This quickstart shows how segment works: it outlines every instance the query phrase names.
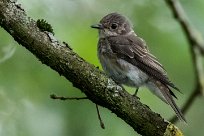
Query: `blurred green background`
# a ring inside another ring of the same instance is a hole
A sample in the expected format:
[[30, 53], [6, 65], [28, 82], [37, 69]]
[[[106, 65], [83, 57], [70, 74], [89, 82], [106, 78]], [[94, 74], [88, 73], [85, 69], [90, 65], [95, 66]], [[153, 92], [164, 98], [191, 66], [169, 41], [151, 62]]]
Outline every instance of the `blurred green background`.
[[[114, 114], [108, 110], [100, 107], [100, 112], [106, 127], [103, 131], [100, 127], [96, 112], [95, 105], [88, 100], [74, 101], [61, 101], [49, 99], [49, 95], [53, 93], [64, 96], [85, 96], [81, 91], [73, 87], [71, 83], [57, 73], [41, 63], [38, 59], [23, 47], [18, 45], [6, 31], [0, 28], [0, 124], [0, 136], [97, 136], [128, 136], [137, 135], [132, 128]], [[172, 17], [170, 10], [163, 0], [100, 0], [17, 0], [26, 11], [28, 15], [36, 20], [39, 19], [46, 19], [54, 28], [55, 35], [59, 40], [68, 42], [74, 51], [91, 63], [100, 67], [97, 57], [96, 48], [98, 32], [90, 28], [90, 25], [96, 23], [105, 15], [111, 12], [117, 12], [125, 15], [133, 22], [134, 28], [137, 34], [145, 39], [152, 53], [161, 61], [168, 73], [171, 80], [182, 90], [183, 94], [176, 93], [179, 99], [176, 102], [180, 107], [185, 101], [194, 88], [194, 77], [189, 46], [179, 25]], [[181, 128], [186, 136], [200, 136], [204, 134], [203, 115], [204, 115], [203, 98], [198, 97], [186, 115], [188, 125], [181, 123], [177, 123], [178, 127]], [[183, 6], [190, 19], [191, 23], [204, 35], [204, 27], [203, 23], [204, 13], [204, 0], [180, 0]], [[142, 102], [150, 106], [153, 111], [161, 114], [164, 118], [168, 119], [174, 115], [173, 110], [153, 95], [145, 88], [141, 88], [138, 94]], [[130, 93], [134, 92], [135, 88], [126, 88]]]

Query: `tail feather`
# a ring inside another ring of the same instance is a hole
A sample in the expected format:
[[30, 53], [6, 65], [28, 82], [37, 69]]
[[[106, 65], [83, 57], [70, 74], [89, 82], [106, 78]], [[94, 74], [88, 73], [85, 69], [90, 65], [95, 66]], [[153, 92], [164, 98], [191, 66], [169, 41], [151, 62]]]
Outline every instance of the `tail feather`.
[[170, 105], [175, 112], [178, 118], [182, 121], [186, 122], [186, 120], [184, 116], [178, 107], [173, 99], [172, 95], [171, 94], [171, 90], [169, 88], [162, 84], [163, 85], [159, 85], [163, 88], [161, 89], [160, 90], [168, 104]]
[[177, 98], [173, 92], [172, 92], [168, 86], [169, 85], [166, 85], [160, 82], [161, 81], [150, 80], [146, 85], [152, 93], [153, 93], [166, 103], [171, 106], [179, 120], [186, 122], [186, 120], [184, 116], [176, 104], [173, 98], [173, 97]]
[[177, 99], [178, 99], [176, 95], [171, 91], [169, 87], [168, 88], [168, 89], [171, 95], [172, 96]]

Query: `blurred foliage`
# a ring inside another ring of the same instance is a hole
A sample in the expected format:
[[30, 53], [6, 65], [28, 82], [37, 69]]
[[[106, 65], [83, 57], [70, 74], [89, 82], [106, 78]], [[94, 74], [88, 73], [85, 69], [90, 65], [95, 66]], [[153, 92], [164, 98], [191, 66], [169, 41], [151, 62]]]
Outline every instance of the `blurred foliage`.
[[[128, 136], [135, 135], [134, 130], [108, 110], [104, 108], [100, 108], [101, 114], [106, 127], [105, 131], [101, 129], [97, 117], [95, 106], [93, 103], [87, 100], [75, 101], [59, 101], [50, 99], [49, 95], [53, 93], [65, 96], [83, 96], [80, 90], [73, 87], [71, 83], [43, 64], [24, 48], [18, 45], [11, 36], [1, 28], [0, 31], [0, 117], [0, 135], [5, 136], [96, 136]], [[117, 0], [105, 0], [101, 1], [95, 0], [61, 0], [57, 1], [51, 0], [18, 0], [22, 7], [26, 10], [28, 15], [36, 20], [42, 18], [52, 25], [57, 38], [68, 43], [75, 51], [89, 62], [100, 67], [97, 57], [97, 34], [96, 30], [91, 29], [90, 25], [96, 23], [105, 15], [111, 12], [118, 12], [128, 17], [133, 22], [134, 28], [138, 35], [145, 39], [152, 53], [157, 56], [168, 72], [170, 79], [182, 90], [183, 94], [176, 93], [179, 98], [177, 102], [180, 107], [187, 98], [194, 87], [194, 79], [193, 68], [189, 51], [189, 46], [179, 25], [172, 17], [171, 12], [163, 0]], [[204, 111], [203, 104], [203, 97], [196, 100], [186, 116], [189, 125], [178, 123], [178, 125], [183, 131], [186, 136], [190, 136], [194, 135], [198, 136], [204, 134], [204, 125], [202, 125]], [[190, 19], [192, 24], [198, 28], [204, 36], [204, 30], [203, 22], [204, 14], [204, 0], [181, 0], [182, 4]], [[157, 98], [144, 88], [141, 88], [138, 94], [142, 102], [150, 106], [151, 109], [160, 114], [167, 119], [175, 114], [171, 108]], [[133, 93], [135, 89], [126, 87], [129, 92]]]

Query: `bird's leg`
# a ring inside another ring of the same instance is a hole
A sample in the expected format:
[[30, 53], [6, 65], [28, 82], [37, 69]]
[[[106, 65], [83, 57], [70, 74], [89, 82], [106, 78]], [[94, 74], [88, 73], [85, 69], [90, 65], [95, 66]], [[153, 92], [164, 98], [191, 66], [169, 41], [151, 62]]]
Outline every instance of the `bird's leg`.
[[136, 88], [135, 93], [132, 95], [136, 97], [138, 92], [139, 88]]

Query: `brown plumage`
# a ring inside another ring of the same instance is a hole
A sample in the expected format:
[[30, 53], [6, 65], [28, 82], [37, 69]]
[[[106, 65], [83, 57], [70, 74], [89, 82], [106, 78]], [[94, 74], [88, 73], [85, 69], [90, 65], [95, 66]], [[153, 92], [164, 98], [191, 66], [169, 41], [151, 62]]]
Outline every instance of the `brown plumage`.
[[167, 73], [163, 67], [156, 58], [155, 56], [150, 53], [144, 40], [136, 35], [134, 31], [130, 22], [123, 16], [117, 13], [111, 13], [104, 17], [100, 22], [100, 24], [91, 27], [99, 29], [98, 55], [100, 61], [105, 72], [118, 83], [138, 88], [141, 86], [145, 86], [156, 95], [165, 102], [170, 105], [175, 112], [177, 116], [180, 120], [186, 121], [183, 115], [175, 103], [173, 97], [177, 98], [169, 88], [173, 88], [179, 91], [179, 89], [168, 79]]

